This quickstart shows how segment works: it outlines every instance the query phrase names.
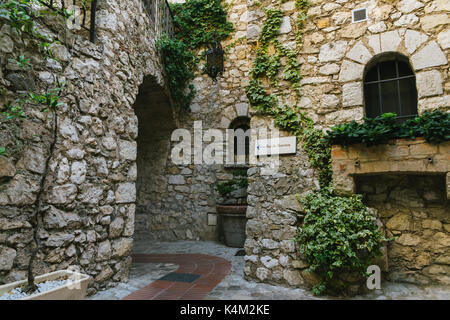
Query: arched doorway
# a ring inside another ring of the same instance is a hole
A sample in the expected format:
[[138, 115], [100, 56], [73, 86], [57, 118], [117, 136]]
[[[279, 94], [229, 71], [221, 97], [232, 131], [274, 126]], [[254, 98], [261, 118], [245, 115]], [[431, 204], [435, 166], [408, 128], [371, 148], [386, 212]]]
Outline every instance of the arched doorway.
[[173, 210], [174, 203], [170, 202], [170, 192], [167, 179], [167, 165], [170, 158], [170, 139], [172, 131], [176, 128], [173, 110], [169, 97], [161, 86], [151, 77], [146, 77], [140, 87], [139, 92], [134, 106], [138, 121], [137, 156], [137, 172], [136, 189], [137, 193], [135, 223], [135, 239], [138, 241], [163, 239], [167, 240], [176, 239], [175, 234], [170, 229], [170, 216], [167, 212]]

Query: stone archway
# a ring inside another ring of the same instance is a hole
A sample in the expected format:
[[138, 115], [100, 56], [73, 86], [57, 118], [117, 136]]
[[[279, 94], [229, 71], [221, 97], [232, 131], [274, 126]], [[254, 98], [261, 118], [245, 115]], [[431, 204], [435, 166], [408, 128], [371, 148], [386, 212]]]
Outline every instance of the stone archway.
[[137, 169], [136, 190], [135, 239], [140, 240], [154, 240], [158, 239], [171, 240], [175, 239], [174, 233], [170, 231], [170, 217], [167, 213], [174, 204], [170, 199], [166, 170], [170, 155], [170, 139], [172, 131], [176, 128], [172, 104], [168, 95], [153, 77], [147, 75], [141, 85], [134, 106], [138, 121], [137, 154], [136, 165]]

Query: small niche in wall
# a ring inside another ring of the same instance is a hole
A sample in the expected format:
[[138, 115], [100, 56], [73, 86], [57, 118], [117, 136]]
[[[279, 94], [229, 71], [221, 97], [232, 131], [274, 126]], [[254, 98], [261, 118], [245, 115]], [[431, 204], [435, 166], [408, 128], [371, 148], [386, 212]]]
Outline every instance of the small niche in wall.
[[368, 12], [367, 8], [359, 8], [361, 9], [356, 9], [352, 10], [352, 23], [356, 23], [366, 21], [368, 20]]
[[418, 208], [441, 207], [446, 207], [447, 203], [446, 194], [446, 182], [445, 175], [441, 174], [432, 174], [428, 175], [416, 174], [381, 174], [379, 175], [361, 175], [355, 176], [356, 193], [364, 195], [366, 204], [370, 206], [378, 207], [379, 205], [383, 206], [388, 203], [393, 207]]

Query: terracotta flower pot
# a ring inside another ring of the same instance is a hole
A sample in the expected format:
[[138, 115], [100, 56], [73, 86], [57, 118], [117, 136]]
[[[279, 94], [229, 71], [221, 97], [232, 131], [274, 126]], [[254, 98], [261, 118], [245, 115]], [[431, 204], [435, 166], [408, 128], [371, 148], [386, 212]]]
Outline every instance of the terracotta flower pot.
[[230, 247], [243, 248], [246, 238], [246, 234], [245, 230], [246, 226], [246, 215], [247, 205], [217, 205], [217, 212], [221, 218], [224, 236], [225, 240], [225, 244]]

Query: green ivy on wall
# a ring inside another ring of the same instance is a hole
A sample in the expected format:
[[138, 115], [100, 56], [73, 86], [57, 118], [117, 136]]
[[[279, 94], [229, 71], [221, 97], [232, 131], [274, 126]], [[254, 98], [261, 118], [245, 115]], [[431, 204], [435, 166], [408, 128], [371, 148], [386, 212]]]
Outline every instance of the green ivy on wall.
[[202, 52], [199, 57], [197, 52], [215, 40], [221, 41], [227, 38], [234, 29], [232, 23], [227, 21], [227, 10], [220, 0], [188, 0], [184, 3], [179, 3], [169, 4], [173, 14], [175, 27], [175, 38], [171, 39], [167, 35], [163, 35], [157, 42], [157, 47], [162, 53], [165, 69], [168, 76], [168, 83], [174, 98], [182, 107], [188, 108], [195, 94], [195, 88], [189, 83], [193, 79], [199, 62], [204, 55]]
[[[280, 58], [287, 57], [287, 62], [282, 73], [282, 79], [290, 82], [292, 89], [293, 87], [300, 96], [300, 82], [302, 78], [300, 71], [300, 64], [297, 59], [298, 52], [292, 49], [286, 48], [277, 40], [283, 15], [281, 10], [277, 9], [266, 9], [266, 19], [263, 26], [259, 40], [260, 46], [257, 50], [255, 59], [250, 73], [251, 77], [249, 84], [246, 88], [246, 93], [250, 103], [254, 109], [264, 114], [271, 116], [275, 120], [275, 124], [282, 129], [294, 134], [301, 139], [303, 148], [307, 153], [313, 167], [318, 170], [319, 176], [319, 182], [322, 187], [328, 187], [331, 181], [331, 149], [329, 144], [324, 138], [323, 133], [319, 130], [314, 128], [313, 121], [304, 114], [298, 111], [296, 106], [292, 107], [285, 105], [281, 105], [277, 95], [269, 93], [270, 88], [266, 89], [263, 85], [263, 80], [268, 79], [271, 85], [278, 86], [278, 75], [281, 68]], [[307, 2], [303, 1], [299, 4], [302, 10], [308, 7]], [[269, 54], [269, 48], [273, 48], [274, 54]]]
[[[256, 111], [273, 118], [275, 123], [279, 128], [297, 136], [301, 140], [303, 150], [307, 153], [312, 167], [318, 172], [321, 189], [311, 193], [301, 201], [305, 207], [306, 213], [303, 224], [298, 230], [296, 239], [300, 244], [300, 252], [310, 265], [309, 272], [315, 272], [322, 279], [313, 289], [314, 294], [321, 294], [330, 290], [335, 283], [333, 277], [341, 272], [356, 271], [366, 275], [365, 270], [372, 259], [380, 254], [380, 249], [385, 240], [374, 222], [374, 218], [358, 196], [342, 197], [335, 195], [332, 188], [331, 145], [321, 130], [315, 128], [312, 119], [300, 111], [298, 107], [280, 104], [278, 95], [271, 93], [271, 88], [263, 85], [265, 79], [273, 86], [277, 87], [278, 83], [277, 77], [281, 68], [279, 62], [281, 57], [287, 57], [287, 63], [282, 73], [282, 79], [290, 82], [292, 88], [301, 96], [300, 85], [301, 77], [297, 51], [283, 47], [277, 39], [282, 18], [282, 12], [278, 9], [266, 9], [266, 19], [259, 40], [259, 44], [251, 73], [251, 77], [246, 92], [249, 102]], [[297, 49], [302, 47], [302, 31], [306, 22], [306, 14], [309, 4], [307, 0], [296, 0], [296, 7], [298, 12], [296, 37]], [[270, 56], [271, 46], [275, 49], [275, 53]]]

